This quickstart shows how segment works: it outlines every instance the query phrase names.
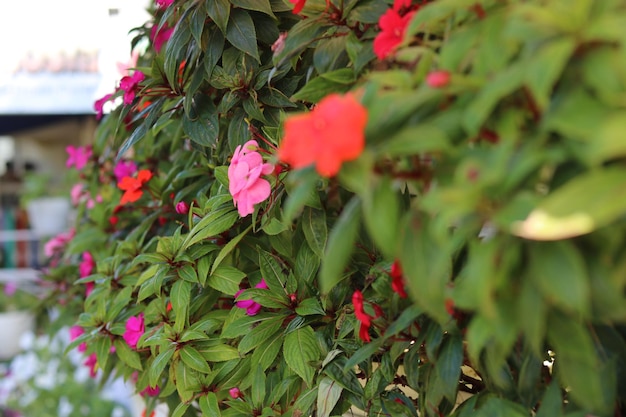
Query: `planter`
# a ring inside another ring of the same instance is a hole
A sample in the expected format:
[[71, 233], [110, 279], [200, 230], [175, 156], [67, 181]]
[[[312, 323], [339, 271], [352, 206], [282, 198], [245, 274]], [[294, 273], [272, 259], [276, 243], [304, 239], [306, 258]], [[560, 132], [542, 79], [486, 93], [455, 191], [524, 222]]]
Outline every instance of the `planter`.
[[48, 197], [35, 199], [29, 202], [27, 206], [27, 210], [31, 228], [37, 236], [44, 237], [49, 236], [53, 236], [66, 230], [68, 226], [71, 207], [69, 200], [63, 197]]
[[20, 339], [23, 334], [34, 329], [34, 315], [28, 311], [10, 311], [0, 313], [0, 360], [4, 360], [9, 359], [19, 353], [20, 349]]

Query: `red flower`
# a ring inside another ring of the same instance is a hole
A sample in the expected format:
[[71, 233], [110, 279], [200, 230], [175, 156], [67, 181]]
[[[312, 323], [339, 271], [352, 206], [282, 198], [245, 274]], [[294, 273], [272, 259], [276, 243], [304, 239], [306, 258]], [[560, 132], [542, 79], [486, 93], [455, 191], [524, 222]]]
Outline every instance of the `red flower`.
[[406, 298], [407, 294], [405, 290], [405, 286], [403, 274], [399, 261], [395, 260], [391, 267], [390, 275], [392, 279], [392, 283], [391, 284], [393, 291], [397, 293], [401, 298]]
[[279, 160], [290, 164], [295, 168], [301, 168], [315, 163], [317, 172], [321, 175], [328, 177], [333, 176], [339, 172], [342, 162], [356, 159], [363, 151], [365, 144], [365, 136], [364, 132], [367, 121], [367, 109], [351, 94], [346, 95], [332, 94], [322, 99], [319, 103], [311, 112], [290, 117], [285, 122], [285, 134], [278, 152]]
[[303, 8], [306, 2], [306, 0], [289, 0], [290, 2], [291, 3], [295, 5], [293, 10], [293, 14], [298, 14]]
[[379, 24], [381, 31], [374, 40], [373, 47], [375, 53], [380, 61], [390, 55], [403, 41], [406, 28], [415, 13], [415, 11], [410, 12], [403, 16], [401, 16], [394, 6], [380, 17]]
[[381, 307], [375, 304], [371, 304], [375, 312], [375, 316], [372, 316], [364, 311], [364, 301], [363, 296], [360, 290], [356, 290], [353, 294], [352, 300], [354, 307], [355, 316], [360, 323], [359, 332], [359, 338], [366, 342], [370, 342], [371, 340], [369, 333], [369, 330], [372, 324], [372, 320], [382, 316], [383, 313]]
[[124, 204], [137, 201], [141, 197], [143, 193], [142, 186], [151, 179], [152, 173], [148, 170], [142, 170], [137, 173], [137, 178], [133, 178], [129, 176], [125, 177], [118, 183], [118, 187], [125, 192], [120, 200], [120, 204]]

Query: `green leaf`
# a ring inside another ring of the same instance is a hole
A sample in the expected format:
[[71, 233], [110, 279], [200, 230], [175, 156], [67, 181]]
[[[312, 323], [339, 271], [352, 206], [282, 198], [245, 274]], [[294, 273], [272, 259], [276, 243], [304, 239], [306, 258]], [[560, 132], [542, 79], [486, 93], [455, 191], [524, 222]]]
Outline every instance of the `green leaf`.
[[153, 387], [159, 385], [162, 373], [165, 368], [168, 364], [172, 357], [175, 351], [174, 346], [172, 346], [160, 352], [158, 356], [153, 361], [148, 371], [149, 375], [149, 385]]
[[535, 417], [563, 417], [563, 400], [560, 386], [555, 379], [546, 389]]
[[345, 68], [322, 74], [308, 82], [295, 94], [290, 99], [294, 101], [298, 100], [308, 102], [315, 103], [331, 93], [344, 93], [350, 90], [356, 79], [352, 68]]
[[287, 364], [294, 372], [300, 376], [309, 387], [313, 385], [313, 380], [316, 369], [310, 364], [320, 359], [320, 351], [317, 339], [313, 330], [310, 326], [305, 326], [297, 329], [287, 335], [283, 347], [283, 354]]
[[[614, 167], [596, 170], [577, 176], [573, 179], [547, 196], [528, 216], [524, 221], [514, 223], [511, 227], [514, 234], [528, 239], [539, 240], [555, 240], [573, 237], [589, 233], [601, 227], [606, 226], [615, 221], [626, 213], [626, 199], [615, 197], [622, 194], [626, 186], [626, 170]], [[582, 194], [586, 198], [579, 198]]]
[[191, 404], [184, 402], [180, 402], [177, 406], [172, 413], [172, 417], [183, 417], [186, 412], [189, 408]]
[[143, 370], [142, 362], [138, 353], [130, 348], [126, 342], [122, 340], [116, 339], [114, 342], [115, 350], [116, 354], [120, 359], [124, 363], [134, 369]]
[[235, 8], [231, 12], [231, 16], [228, 22], [225, 35], [227, 40], [235, 47], [240, 50], [249, 55], [260, 63], [260, 59], [256, 39], [256, 33], [253, 21], [248, 12], [244, 10]]
[[211, 268], [211, 274], [219, 267], [221, 263], [232, 251], [241, 240], [244, 236], [252, 230], [252, 224], [244, 230], [235, 237], [228, 242], [220, 251], [217, 256]]
[[329, 417], [333, 409], [339, 400], [343, 391], [343, 387], [330, 378], [328, 377], [323, 377], [318, 384], [317, 409], [317, 415], [321, 417]]
[[282, 315], [268, 320], [266, 320], [257, 325], [242, 338], [238, 345], [239, 352], [243, 355], [260, 345], [264, 341], [273, 339], [280, 336], [283, 319]]
[[201, 354], [195, 348], [190, 345], [186, 345], [181, 349], [179, 351], [180, 357], [184, 364], [189, 367], [199, 372], [207, 374], [211, 372], [211, 370], [207, 362]]
[[399, 238], [401, 242], [400, 262], [402, 266], [408, 288], [412, 297], [424, 310], [442, 323], [448, 322], [449, 316], [445, 309], [445, 292], [451, 272], [451, 257], [449, 253], [450, 248], [442, 247], [429, 231], [430, 227], [426, 216], [421, 216], [409, 213], [403, 221], [400, 227]]
[[454, 403], [456, 399], [459, 382], [464, 355], [463, 342], [461, 336], [455, 335], [445, 340], [438, 355], [435, 365], [435, 371], [440, 380], [443, 385], [443, 391], [444, 395], [450, 402]]
[[302, 316], [313, 315], [324, 315], [325, 312], [321, 305], [320, 301], [316, 297], [312, 297], [303, 300], [299, 303], [295, 310], [297, 314]]
[[233, 5], [240, 7], [244, 9], [253, 10], [261, 12], [266, 14], [274, 18], [276, 18], [273, 13], [271, 5], [269, 0], [232, 0]]
[[608, 415], [614, 404], [610, 397], [614, 395], [615, 391], [607, 388], [604, 384], [602, 372], [598, 372], [601, 368], [593, 341], [587, 329], [576, 319], [559, 313], [554, 313], [549, 320], [547, 328], [547, 337], [555, 353], [555, 362], [553, 366], [563, 386], [568, 387], [568, 398], [591, 411], [603, 415]]
[[205, 80], [210, 80], [214, 68], [219, 61], [224, 49], [225, 39], [222, 31], [216, 30], [213, 26], [208, 32], [208, 36], [207, 45], [204, 57]]
[[273, 337], [264, 341], [254, 349], [251, 358], [252, 363], [259, 364], [264, 371], [268, 369], [273, 364], [281, 349], [285, 337], [279, 334], [278, 337]]
[[346, 46], [347, 36], [339, 36], [321, 40], [316, 47], [313, 56], [313, 60], [316, 71], [321, 74], [341, 68], [345, 68], [347, 65], [349, 60], [346, 51]]
[[239, 289], [239, 285], [241, 281], [246, 275], [245, 273], [232, 266], [223, 265], [218, 267], [212, 272], [207, 281], [207, 285], [225, 294], [234, 295]]
[[170, 296], [173, 310], [175, 314], [175, 323], [174, 327], [176, 331], [181, 332], [186, 325], [188, 319], [192, 285], [191, 283], [183, 280], [178, 280], [172, 285]]
[[432, 152], [443, 151], [447, 151], [451, 149], [448, 136], [442, 129], [430, 124], [422, 124], [418, 125], [412, 125], [406, 128], [399, 130], [386, 141], [380, 143], [379, 148], [380, 152], [388, 155], [392, 157], [418, 154]]
[[189, 111], [184, 113], [182, 124], [184, 132], [193, 141], [199, 145], [209, 147], [215, 145], [218, 137], [219, 123], [217, 110], [210, 97], [200, 92], [193, 97]]
[[204, 217], [192, 228], [191, 232], [187, 235], [181, 249], [186, 249], [195, 244], [207, 238], [216, 236], [231, 228], [239, 217], [237, 210], [233, 207], [230, 206], [212, 210]]
[[347, 17], [348, 21], [354, 24], [378, 24], [380, 18], [389, 8], [386, 3], [374, 0], [366, 0], [359, 3], [358, 7], [353, 8]]
[[373, 188], [369, 188], [367, 193], [363, 198], [363, 212], [365, 224], [369, 234], [376, 245], [387, 258], [392, 259], [397, 258], [396, 249], [398, 245], [400, 206], [400, 200], [397, 192], [394, 188], [391, 179], [387, 177], [383, 177], [375, 184]]
[[476, 98], [466, 107], [462, 120], [463, 126], [470, 135], [476, 135], [499, 101], [509, 96], [521, 87], [524, 81], [526, 66], [519, 63], [511, 66], [504, 70], [499, 72], [476, 94]]
[[320, 274], [320, 289], [323, 294], [327, 294], [344, 276], [344, 269], [348, 264], [359, 231], [361, 200], [355, 195], [346, 205], [330, 233], [326, 249], [326, 255], [322, 259]]
[[221, 412], [216, 394], [213, 392], [209, 392], [199, 398], [199, 405], [203, 416], [221, 417]]
[[536, 285], [541, 291], [545, 299], [567, 311], [575, 312], [584, 316], [589, 315], [590, 305], [590, 291], [588, 277], [584, 261], [581, 255], [571, 241], [560, 241], [547, 243], [537, 242], [529, 246], [529, 266], [531, 277]]
[[534, 53], [526, 68], [525, 75], [526, 84], [529, 88], [538, 107], [542, 110], [547, 108], [550, 102], [554, 87], [558, 79], [569, 60], [576, 47], [577, 42], [572, 38], [561, 38], [551, 42], [544, 46]]
[[183, 268], [178, 269], [178, 273], [180, 278], [188, 282], [193, 283], [199, 283], [198, 275], [194, 266], [190, 265], [191, 264], [187, 264], [182, 267]]
[[251, 389], [251, 397], [253, 406], [257, 409], [261, 407], [264, 403], [265, 396], [266, 392], [266, 376], [264, 372], [261, 367], [257, 365], [254, 375], [253, 381]]
[[231, 5], [229, 0], [206, 0], [205, 4], [207, 9], [207, 12], [209, 16], [217, 25], [223, 34], [226, 34], [231, 10]]
[[286, 288], [286, 278], [280, 264], [273, 255], [263, 250], [259, 250], [259, 265], [262, 277], [263, 277], [270, 291], [277, 295], [285, 294]]
[[308, 244], [302, 244], [297, 254], [294, 269], [294, 274], [297, 280], [310, 283], [317, 274], [321, 262], [321, 258], [315, 254]]
[[110, 350], [112, 343], [111, 339], [107, 336], [97, 337], [94, 344], [95, 346], [95, 354], [96, 352], [98, 366], [103, 369], [106, 369], [107, 362], [110, 355]]
[[211, 362], [224, 362], [240, 358], [238, 351], [235, 347], [222, 343], [214, 343], [207, 346], [200, 347], [198, 351], [201, 353], [204, 358]]
[[303, 212], [302, 219], [302, 227], [308, 244], [315, 254], [321, 258], [324, 256], [324, 251], [328, 234], [326, 220], [325, 211], [313, 209], [309, 207], [306, 207]]

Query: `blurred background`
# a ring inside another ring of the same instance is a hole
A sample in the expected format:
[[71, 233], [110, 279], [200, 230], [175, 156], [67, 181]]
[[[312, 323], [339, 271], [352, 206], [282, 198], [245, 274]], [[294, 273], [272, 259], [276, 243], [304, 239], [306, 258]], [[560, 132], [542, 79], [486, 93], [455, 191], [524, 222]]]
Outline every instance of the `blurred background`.
[[[27, 2], [6, 2], [3, 6], [3, 22], [0, 26], [0, 269], [37, 267], [41, 259], [38, 242], [47, 237], [33, 231], [26, 207], [28, 200], [38, 197], [52, 197], [67, 193], [70, 179], [65, 178], [66, 147], [90, 144], [96, 124], [93, 102], [114, 90], [118, 82], [132, 62], [130, 50], [131, 30], [144, 24], [148, 19], [148, 0], [58, 0], [53, 2], [45, 0], [32, 0]], [[62, 228], [68, 223], [61, 221], [58, 228]]]

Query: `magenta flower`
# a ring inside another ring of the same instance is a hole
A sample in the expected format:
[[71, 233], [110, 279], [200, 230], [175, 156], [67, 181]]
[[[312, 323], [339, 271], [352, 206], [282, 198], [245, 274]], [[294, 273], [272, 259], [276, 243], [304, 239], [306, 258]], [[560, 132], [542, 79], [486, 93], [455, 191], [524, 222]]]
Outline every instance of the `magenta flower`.
[[155, 397], [159, 395], [160, 393], [160, 387], [158, 386], [153, 387], [149, 386], [140, 392], [141, 397], [142, 396], [148, 396]]
[[84, 363], [84, 365], [89, 367], [90, 369], [90, 374], [91, 378], [95, 378], [97, 374], [97, 372], [96, 374], [98, 364], [97, 363], [97, 357], [95, 353], [92, 353], [92, 354], [88, 356]]
[[123, 103], [126, 105], [130, 105], [133, 101], [139, 88], [139, 83], [145, 79], [145, 75], [140, 71], [135, 71], [132, 76], [126, 76], [121, 79], [120, 82], [119, 88], [124, 91], [123, 98]]
[[139, 340], [145, 331], [144, 318], [143, 312], [136, 316], [132, 316], [127, 320], [126, 325], [126, 329], [123, 335], [123, 337], [126, 342], [131, 348], [136, 349]]
[[96, 112], [96, 119], [99, 120], [103, 117], [103, 110], [104, 104], [110, 100], [113, 95], [114, 94], [106, 94], [106, 95], [99, 99], [94, 102], [94, 109]]
[[115, 166], [113, 172], [116, 178], [116, 182], [118, 183], [125, 177], [132, 177], [136, 173], [138, 168], [135, 162], [131, 160], [119, 160]]
[[186, 202], [182, 201], [178, 203], [177, 203], [175, 207], [176, 212], [179, 214], [187, 214], [189, 211], [189, 206]]
[[242, 146], [237, 146], [228, 169], [229, 187], [229, 191], [233, 198], [234, 203], [238, 210], [240, 216], [244, 217], [254, 212], [254, 205], [259, 203], [267, 199], [271, 192], [270, 183], [266, 180], [261, 178], [261, 175], [267, 175], [273, 172], [274, 166], [268, 163], [264, 163], [261, 154], [254, 150], [258, 148], [258, 142], [251, 140]]
[[166, 8], [172, 5], [174, 1], [175, 0], [155, 0], [155, 2], [159, 8]]
[[242, 394], [239, 388], [235, 387], [234, 387], [229, 390], [229, 394], [231, 398], [235, 399], [243, 397], [242, 396]]
[[163, 46], [169, 39], [173, 35], [174, 28], [169, 27], [166, 22], [164, 25], [159, 28], [158, 25], [153, 25], [151, 29], [150, 35], [150, 39], [152, 40], [155, 51], [159, 53]]
[[[246, 314], [250, 316], [257, 315], [261, 308], [261, 305], [252, 300], [240, 300], [235, 302], [238, 308], [246, 309]], [[254, 288], [266, 289], [268, 288], [266, 283], [263, 278]], [[239, 290], [235, 295], [235, 300], [241, 294], [244, 290]]]
[[[70, 340], [73, 341], [79, 337], [83, 334], [84, 334], [84, 330], [82, 327], [78, 326], [72, 326], [69, 331], [70, 333]], [[77, 350], [80, 352], [85, 352], [87, 347], [85, 341], [78, 346]]]
[[82, 260], [79, 266], [80, 277], [83, 278], [92, 274], [93, 270], [95, 266], [95, 262], [92, 255], [88, 252], [83, 252], [82, 256]]
[[86, 146], [82, 147], [75, 147], [70, 145], [66, 147], [66, 151], [68, 155], [68, 158], [66, 162], [66, 167], [70, 168], [74, 165], [77, 170], [81, 170], [87, 163], [92, 156], [92, 152], [91, 148]]

